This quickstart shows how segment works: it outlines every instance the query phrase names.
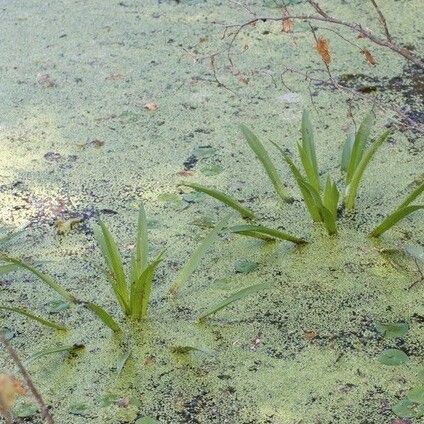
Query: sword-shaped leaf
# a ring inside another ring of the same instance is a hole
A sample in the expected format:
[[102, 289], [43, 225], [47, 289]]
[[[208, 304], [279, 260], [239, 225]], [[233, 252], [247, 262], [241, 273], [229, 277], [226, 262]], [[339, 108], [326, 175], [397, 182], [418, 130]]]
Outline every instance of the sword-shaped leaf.
[[355, 139], [352, 147], [348, 165], [347, 169], [346, 180], [346, 184], [349, 184], [357, 167], [361, 160], [365, 147], [365, 145], [370, 136], [371, 130], [374, 124], [375, 116], [374, 112], [370, 111], [365, 117], [360, 126], [355, 136]]
[[229, 305], [248, 296], [258, 292], [270, 286], [268, 283], [261, 283], [259, 284], [255, 284], [240, 290], [230, 296], [217, 304], [199, 316], [198, 321], [202, 321], [209, 316], [219, 311]]
[[384, 219], [382, 223], [375, 228], [370, 234], [371, 237], [377, 237], [389, 229], [401, 220], [412, 213], [421, 209], [424, 209], [424, 205], [412, 205], [404, 207], [397, 209], [391, 214]]
[[220, 231], [225, 227], [229, 218], [229, 214], [227, 216], [216, 224], [216, 225], [206, 236], [200, 243], [193, 253], [189, 259], [178, 273], [176, 278], [169, 290], [170, 294], [175, 295], [179, 289], [189, 278], [199, 265], [201, 259], [206, 253], [216, 240]]
[[357, 195], [359, 185], [365, 170], [370, 161], [378, 149], [387, 138], [391, 132], [386, 131], [369, 147], [363, 155], [360, 161], [356, 167], [350, 179], [350, 181], [346, 188], [346, 195], [344, 201], [345, 205], [347, 209], [353, 209]]
[[189, 187], [199, 192], [202, 192], [216, 199], [230, 207], [238, 212], [242, 217], [242, 218], [255, 219], [254, 213], [249, 209], [244, 207], [236, 200], [232, 197], [221, 191], [209, 188], [196, 183], [185, 183], [180, 185]]
[[119, 333], [117, 332], [121, 332], [121, 328], [119, 326], [109, 313], [106, 310], [99, 306], [93, 303], [89, 302], [82, 302], [82, 304], [85, 308], [89, 310], [95, 315], [108, 327], [114, 332]]
[[77, 299], [69, 292], [50, 276], [38, 270], [31, 265], [24, 261], [20, 259], [4, 254], [0, 254], [0, 260], [7, 262], [16, 266], [23, 269], [27, 270], [36, 276], [44, 283], [63, 297], [63, 298], [71, 303], [77, 303]]
[[27, 310], [28, 309], [14, 307], [0, 306], [0, 310], [2, 310], [16, 313], [26, 317], [39, 323], [47, 327], [52, 328], [58, 330], [66, 331], [66, 327], [53, 321], [43, 318], [40, 317]]
[[294, 236], [288, 233], [278, 230], [269, 228], [264, 226], [256, 225], [239, 225], [228, 228], [230, 231], [238, 234], [252, 237], [262, 239], [268, 241], [283, 240], [290, 241], [296, 244], [303, 244], [307, 243], [305, 240]]
[[270, 179], [273, 185], [275, 190], [279, 196], [282, 200], [286, 201], [290, 198], [285, 188], [280, 176], [273, 163], [268, 153], [256, 135], [242, 123], [241, 130], [248, 144], [255, 154], [256, 156], [263, 166], [265, 171]]

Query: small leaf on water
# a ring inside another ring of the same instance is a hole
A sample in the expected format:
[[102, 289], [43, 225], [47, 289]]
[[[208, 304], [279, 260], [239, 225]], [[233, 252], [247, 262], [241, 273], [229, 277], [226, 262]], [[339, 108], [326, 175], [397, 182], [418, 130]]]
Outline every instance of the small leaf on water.
[[212, 165], [206, 166], [200, 169], [200, 171], [203, 175], [208, 176], [214, 176], [219, 174], [223, 172], [224, 168], [222, 166], [218, 165], [214, 164], [216, 165]]
[[364, 56], [367, 62], [371, 64], [371, 65], [375, 65], [377, 64], [377, 60], [375, 58], [368, 49], [365, 48], [361, 50], [361, 52]]
[[406, 323], [388, 323], [386, 324], [379, 322], [376, 323], [376, 328], [384, 337], [389, 338], [393, 338], [400, 337], [406, 334], [409, 329], [409, 325]]
[[420, 386], [410, 390], [407, 394], [407, 398], [411, 400], [412, 401], [424, 404], [424, 386]]
[[15, 331], [7, 327], [3, 327], [1, 331], [3, 332], [3, 334], [4, 338], [8, 341], [12, 339], [15, 335]]
[[151, 111], [155, 111], [159, 108], [158, 104], [153, 102], [149, 102], [144, 105], [144, 109]]
[[125, 365], [131, 354], [131, 351], [127, 351], [118, 357], [116, 365], [116, 371], [119, 375], [121, 373]]
[[257, 268], [258, 267], [258, 263], [245, 259], [240, 259], [242, 260], [238, 260], [235, 264], [235, 269], [236, 273], [241, 273], [246, 274], [251, 272]]
[[58, 299], [47, 303], [46, 306], [46, 310], [50, 313], [56, 314], [68, 309], [70, 305], [66, 302]]
[[407, 355], [402, 351], [398, 349], [385, 349], [378, 357], [378, 359], [382, 364], [390, 366], [395, 366], [400, 365], [407, 362], [409, 359]]
[[197, 158], [204, 159], [211, 157], [215, 155], [217, 151], [218, 150], [210, 146], [198, 146], [192, 151], [192, 155], [196, 156]]
[[413, 418], [420, 417], [424, 415], [424, 404], [415, 402], [407, 398], [404, 398], [397, 403], [392, 407], [392, 411], [398, 416], [404, 418]]
[[38, 412], [38, 408], [35, 404], [31, 403], [23, 403], [14, 408], [14, 414], [19, 418], [28, 418], [33, 416], [37, 414]]
[[327, 39], [321, 36], [317, 38], [316, 42], [315, 49], [321, 57], [324, 63], [328, 65], [331, 61], [331, 56], [329, 48], [329, 43]]
[[76, 402], [72, 404], [69, 409], [69, 413], [74, 415], [78, 415], [85, 416], [89, 408], [88, 404], [84, 402]]
[[294, 24], [292, 19], [288, 18], [289, 14], [287, 10], [286, 8], [283, 13], [284, 17], [282, 21], [282, 32], [288, 33], [293, 32], [293, 30]]

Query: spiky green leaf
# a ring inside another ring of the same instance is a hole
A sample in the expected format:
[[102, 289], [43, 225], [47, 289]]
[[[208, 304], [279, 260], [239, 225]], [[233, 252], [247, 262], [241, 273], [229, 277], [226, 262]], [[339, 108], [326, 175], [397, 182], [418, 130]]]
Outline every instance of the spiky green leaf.
[[255, 154], [258, 159], [261, 163], [263, 165], [264, 169], [272, 183], [276, 192], [281, 199], [285, 201], [289, 200], [289, 196], [284, 186], [283, 182], [270, 157], [268, 153], [256, 135], [242, 123], [241, 130], [248, 144]]
[[230, 207], [238, 212], [242, 217], [242, 218], [255, 219], [254, 213], [249, 209], [244, 207], [236, 200], [232, 197], [221, 191], [209, 188], [196, 183], [185, 183], [180, 185], [190, 187], [198, 192], [202, 192], [216, 199]]

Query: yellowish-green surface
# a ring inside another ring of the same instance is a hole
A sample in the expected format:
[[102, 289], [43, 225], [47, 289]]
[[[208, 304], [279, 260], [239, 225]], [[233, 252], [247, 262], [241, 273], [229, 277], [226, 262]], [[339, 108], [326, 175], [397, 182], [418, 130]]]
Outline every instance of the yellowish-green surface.
[[[238, 123], [245, 122], [267, 142], [272, 139], [295, 155], [302, 107], [310, 109], [315, 124], [318, 159], [323, 175], [330, 172], [343, 187], [338, 165], [345, 132], [352, 122], [348, 115], [347, 96], [304, 81], [300, 75], [284, 72], [288, 66], [326, 78], [307, 23], [296, 22], [294, 34], [282, 34], [280, 23], [262, 23], [241, 33], [234, 45], [233, 59], [240, 75], [233, 75], [225, 54], [216, 57], [216, 78], [207, 56], [224, 48], [223, 25], [250, 20], [249, 12], [236, 2], [216, 1], [44, 1], [17, 0], [1, 2], [0, 101], [0, 211], [4, 228], [27, 228], [6, 250], [36, 263], [82, 299], [98, 302], [120, 319], [121, 315], [101, 269], [103, 264], [91, 230], [99, 213], [110, 224], [127, 259], [133, 245], [138, 205], [143, 198], [148, 212], [152, 252], [166, 247], [168, 253], [156, 276], [149, 321], [138, 327], [127, 327], [128, 337], [115, 337], [85, 310], [73, 307], [55, 315], [49, 312], [49, 303], [59, 298], [27, 273], [19, 272], [1, 277], [1, 304], [26, 307], [65, 323], [71, 330], [61, 335], [19, 317], [2, 313], [2, 326], [7, 328], [12, 343], [24, 360], [39, 351], [61, 345], [84, 344], [86, 348], [70, 357], [63, 353], [42, 357], [29, 363], [27, 367], [51, 408], [57, 423], [134, 423], [142, 416], [155, 417], [161, 423], [302, 424], [317, 423], [396, 423], [391, 407], [411, 388], [418, 386], [423, 354], [424, 282], [415, 262], [408, 257], [381, 253], [386, 249], [411, 249], [422, 254], [424, 237], [423, 214], [419, 212], [400, 223], [377, 242], [367, 238], [367, 233], [390, 211], [424, 170], [423, 140], [415, 132], [395, 130], [367, 170], [354, 215], [341, 218], [338, 237], [328, 237], [322, 228], [311, 223], [289, 171], [276, 154], [272, 155], [290, 192], [298, 199], [292, 204], [279, 205], [272, 187], [238, 131]], [[310, 244], [296, 249], [289, 243], [271, 244], [224, 234], [175, 300], [166, 296], [176, 272], [208, 230], [198, 224], [218, 219], [227, 213], [224, 207], [206, 196], [194, 196], [176, 186], [180, 181], [194, 181], [230, 192], [258, 213], [262, 223], [308, 238]], [[343, 32], [344, 37], [371, 50], [379, 62], [375, 67], [365, 62], [358, 50], [331, 33], [322, 31], [330, 40], [333, 76], [353, 79], [374, 87], [389, 105], [408, 111], [415, 120], [423, 113], [417, 98], [423, 93], [418, 71], [408, 70], [403, 59]], [[382, 1], [387, 19], [396, 39], [419, 49], [423, 34], [420, 0]], [[360, 20], [380, 32], [375, 12], [365, 1], [323, 1], [328, 11], [347, 20]], [[270, 283], [270, 288], [229, 307], [200, 325], [194, 321], [202, 312], [238, 289], [262, 282]], [[390, 340], [377, 331], [377, 322], [409, 322], [407, 335]], [[410, 360], [399, 366], [385, 366], [376, 359], [385, 348], [401, 348]], [[353, 101], [353, 113], [358, 123], [372, 103], [373, 93]], [[84, 221], [59, 236], [55, 223], [77, 216]], [[392, 111], [379, 109], [375, 135], [396, 116]], [[267, 15], [278, 15], [279, 11], [258, 0], [248, 6]], [[182, 355], [172, 354], [172, 346], [196, 346], [206, 351]], [[116, 372], [116, 362], [129, 347], [132, 353], [121, 373]], [[0, 351], [2, 372], [17, 373], [9, 359]], [[248, 274], [241, 261], [257, 264]], [[144, 106], [152, 102], [159, 108], [150, 112]], [[290, 10], [301, 13], [306, 7], [298, 4]], [[36, 413], [28, 422], [39, 422]]]

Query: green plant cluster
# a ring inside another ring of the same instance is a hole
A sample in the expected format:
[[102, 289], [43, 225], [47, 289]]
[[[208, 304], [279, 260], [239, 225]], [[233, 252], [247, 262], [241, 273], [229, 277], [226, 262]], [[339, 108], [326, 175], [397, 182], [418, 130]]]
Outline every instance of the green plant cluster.
[[[295, 164], [291, 157], [276, 143], [271, 142], [281, 155], [283, 160], [288, 166], [296, 182], [312, 221], [323, 223], [329, 235], [337, 234], [337, 222], [339, 214], [354, 209], [359, 190], [365, 171], [379, 148], [387, 139], [390, 135], [389, 131], [385, 131], [370, 144], [369, 140], [375, 120], [375, 113], [371, 110], [363, 120], [356, 133], [348, 136], [343, 147], [340, 164], [340, 171], [344, 174], [345, 186], [343, 199], [340, 205], [339, 200], [341, 196], [334, 178], [328, 175], [324, 179], [319, 170], [315, 148], [314, 133], [308, 111], [303, 111], [301, 127], [301, 142], [296, 144], [302, 167]], [[247, 143], [263, 167], [265, 172], [270, 180], [278, 197], [285, 202], [290, 202], [292, 198], [287, 191], [284, 183], [265, 147], [256, 135], [243, 124], [241, 130]], [[405, 200], [374, 229], [370, 233], [370, 237], [378, 237], [402, 219], [414, 212], [424, 208], [422, 204], [410, 205], [424, 190], [424, 180], [407, 196]], [[220, 191], [194, 183], [185, 183], [184, 185], [197, 191], [205, 193], [237, 211], [243, 219], [256, 220], [256, 214], [229, 195]], [[243, 233], [235, 231], [242, 234], [263, 238], [275, 230], [256, 225], [250, 228], [246, 225]], [[303, 239], [285, 233], [284, 239], [297, 243], [305, 243]], [[253, 230], [259, 227], [260, 231]]]

